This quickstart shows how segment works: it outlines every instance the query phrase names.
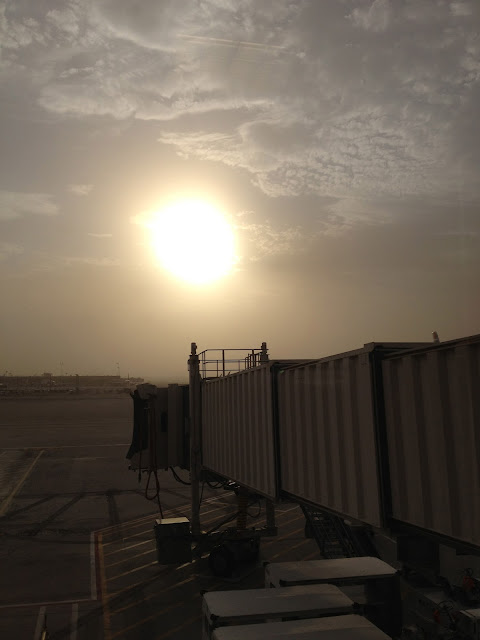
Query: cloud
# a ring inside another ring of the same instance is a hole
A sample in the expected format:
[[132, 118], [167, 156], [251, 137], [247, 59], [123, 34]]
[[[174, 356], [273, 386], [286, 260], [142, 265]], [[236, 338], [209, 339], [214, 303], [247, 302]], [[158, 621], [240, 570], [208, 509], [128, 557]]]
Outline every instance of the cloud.
[[298, 12], [298, 7], [288, 0], [265, 0], [259, 5], [249, 0], [226, 1], [220, 0], [207, 0], [201, 3], [190, 0], [186, 0], [180, 4], [175, 0], [146, 0], [139, 4], [134, 4], [129, 0], [100, 0], [94, 4], [93, 19], [100, 29], [111, 36], [128, 41], [147, 49], [159, 50], [164, 52], [179, 51], [178, 37], [214, 42], [221, 45], [232, 41], [242, 44], [257, 43], [265, 48], [278, 45], [277, 40], [281, 25], [285, 26]]
[[53, 201], [53, 195], [42, 193], [29, 193], [0, 190], [0, 220], [9, 220], [18, 218], [24, 215], [36, 215], [53, 216], [59, 213], [58, 207]]
[[15, 15], [15, 10], [9, 10], [4, 2], [0, 6], [0, 36], [1, 48], [5, 49], [16, 50], [26, 47], [34, 43], [45, 43], [45, 38], [41, 31], [39, 22], [31, 16], [27, 16], [23, 17]]
[[[139, 6], [126, 0], [104, 0], [87, 5], [91, 8], [82, 15], [78, 9], [62, 13], [61, 20], [58, 11], [49, 12], [45, 30], [52, 35], [53, 24], [68, 24], [71, 45], [75, 45], [69, 57], [66, 47], [49, 62], [53, 66], [50, 79], [41, 90], [39, 102], [43, 107], [57, 114], [84, 115], [109, 115], [119, 119], [128, 118], [170, 120], [183, 114], [243, 108], [257, 102], [256, 89], [276, 77], [279, 84], [284, 84], [282, 66], [291, 56], [288, 37], [288, 26], [300, 10], [288, 0], [265, 1], [262, 6], [253, 8], [250, 0], [241, 0], [234, 4], [211, 0], [201, 3], [146, 0]], [[83, 37], [72, 35], [78, 31], [71, 25], [75, 18], [84, 31]], [[252, 83], [252, 71], [256, 79]]]
[[89, 194], [92, 190], [94, 185], [90, 184], [71, 184], [69, 185], [68, 186], [68, 190], [72, 193], [79, 196], [85, 196]]
[[438, 232], [437, 235], [439, 236], [464, 239], [471, 238], [471, 239], [476, 238], [480, 236], [479, 232], [473, 230], [469, 230], [465, 229], [466, 230], [451, 230], [443, 232]]
[[206, 133], [164, 133], [159, 141], [175, 146], [182, 157], [197, 157], [245, 169], [250, 172], [254, 183], [270, 196], [291, 196], [311, 193], [331, 197], [363, 196], [370, 194], [397, 194], [429, 192], [433, 189], [431, 171], [440, 167], [434, 135], [412, 119], [407, 123], [408, 116], [399, 114], [393, 121], [381, 107], [362, 107], [319, 122], [306, 123], [292, 120], [288, 122], [282, 117], [246, 122], [232, 134]]
[[349, 231], [359, 225], [365, 226], [375, 224], [375, 225], [391, 223], [395, 217], [392, 213], [392, 202], [387, 199], [378, 198], [373, 199], [346, 197], [338, 199], [330, 205], [326, 206], [326, 214], [322, 222], [321, 234], [328, 236], [337, 236]]
[[379, 198], [377, 200], [348, 197], [322, 203], [308, 215], [304, 211], [297, 224], [280, 223], [278, 219], [266, 220], [262, 222], [253, 222], [257, 217], [254, 212], [245, 211], [237, 213], [234, 227], [247, 258], [252, 261], [256, 261], [275, 256], [299, 256], [314, 253], [323, 239], [336, 238], [367, 227], [386, 225], [394, 222], [395, 205], [391, 200]]
[[64, 257], [61, 261], [64, 265], [68, 266], [72, 266], [80, 264], [101, 267], [120, 266], [120, 260], [107, 257], [95, 258], [97, 257]]
[[[312, 240], [315, 234], [306, 231], [301, 224], [295, 225], [281, 224], [276, 221], [266, 220], [258, 223], [258, 218], [253, 211], [240, 211], [232, 217], [231, 222], [238, 242], [241, 255], [240, 260], [258, 261], [272, 256], [283, 255], [294, 255], [305, 252], [311, 245]], [[154, 216], [153, 212], [142, 212], [130, 218], [130, 222], [147, 230], [151, 228]]]
[[281, 255], [286, 256], [293, 256], [306, 253], [310, 250], [318, 234], [319, 224], [315, 232], [301, 224], [292, 225], [268, 219], [258, 223], [258, 215], [250, 211], [241, 211], [236, 214], [233, 224], [242, 254], [241, 261], [257, 261]]
[[68, 3], [63, 9], [53, 9], [47, 12], [46, 17], [47, 24], [56, 29], [58, 33], [74, 38], [78, 37], [80, 35], [81, 27], [81, 18], [80, 7], [73, 2]]
[[354, 25], [362, 28], [368, 31], [379, 32], [385, 31], [390, 21], [392, 12], [389, 0], [376, 0], [367, 8], [355, 8], [352, 12], [349, 17], [352, 21]]
[[[41, 9], [31, 9], [28, 17], [12, 10], [2, 13], [11, 32], [17, 34], [13, 45], [38, 92], [38, 103], [52, 114], [79, 118], [102, 116], [127, 121], [131, 119], [157, 121], [162, 127], [159, 141], [174, 148], [180, 157], [208, 160], [247, 172], [258, 188], [271, 197], [311, 194], [342, 199], [406, 196], [447, 197], [457, 189], [458, 176], [452, 168], [462, 167], [464, 198], [479, 201], [477, 115], [480, 108], [480, 47], [475, 27], [479, 3], [466, 0], [432, 5], [430, 0], [418, 0], [395, 3], [390, 0], [328, 0], [294, 3], [289, 0], [248, 0], [162, 1], [100, 0], [94, 3], [70, 2], [41, 15]], [[35, 28], [49, 47], [34, 39]]]
[[94, 238], [101, 239], [112, 238], [113, 236], [113, 234], [109, 233], [97, 233], [89, 232], [88, 234], [89, 236]]
[[4, 261], [13, 256], [22, 254], [24, 252], [24, 248], [20, 245], [13, 243], [4, 242], [0, 242], [0, 261]]
[[450, 10], [454, 16], [461, 17], [470, 16], [473, 12], [470, 4], [466, 2], [462, 2], [456, 1], [458, 2], [450, 2]]
[[[160, 141], [175, 147], [180, 157], [205, 159], [244, 169], [251, 174], [253, 183], [270, 196], [298, 195], [308, 193], [337, 197], [355, 196], [364, 198], [378, 194], [402, 197], [406, 194], [430, 196], [451, 193], [456, 187], [451, 167], [459, 162], [453, 157], [456, 134], [460, 128], [471, 132], [476, 125], [472, 109], [478, 99], [471, 89], [480, 82], [480, 56], [476, 35], [465, 26], [451, 28], [447, 10], [435, 13], [434, 28], [426, 28], [423, 16], [432, 20], [430, 4], [420, 2], [407, 6], [411, 14], [398, 10], [394, 20], [391, 4], [378, 1], [352, 10], [348, 20], [334, 12], [330, 3], [323, 3], [310, 18], [311, 24], [326, 22], [321, 41], [313, 36], [305, 15], [301, 31], [304, 37], [305, 57], [276, 57], [275, 63], [281, 67], [284, 87], [277, 85], [277, 69], [273, 66], [261, 87], [255, 86], [255, 76], [250, 78], [255, 89], [253, 95], [247, 89], [238, 93], [238, 117], [244, 119], [234, 128], [225, 128], [220, 106], [223, 95], [216, 96], [217, 111], [215, 125], [201, 127], [171, 126], [162, 133]], [[216, 106], [200, 93], [179, 112], [192, 114]], [[359, 27], [379, 34], [388, 28], [393, 45], [363, 39]], [[467, 192], [478, 199], [474, 165], [469, 172], [464, 163], [464, 174], [470, 174]], [[229, 81], [225, 80], [223, 102], [226, 109], [235, 110]], [[292, 28], [288, 42], [291, 51], [300, 46], [295, 40], [296, 31]]]
[[[71, 268], [77, 267], [79, 268], [98, 267], [102, 268], [117, 267], [121, 265], [121, 259], [104, 256], [84, 256], [74, 255], [68, 256], [56, 253], [56, 251], [33, 250], [29, 252], [29, 263], [23, 270], [18, 272], [16, 277], [27, 277], [35, 273], [48, 273], [63, 272], [66, 267]], [[24, 252], [23, 247], [5, 242], [4, 259], [15, 255], [19, 255]], [[0, 243], [0, 261], [2, 258], [2, 243]]]

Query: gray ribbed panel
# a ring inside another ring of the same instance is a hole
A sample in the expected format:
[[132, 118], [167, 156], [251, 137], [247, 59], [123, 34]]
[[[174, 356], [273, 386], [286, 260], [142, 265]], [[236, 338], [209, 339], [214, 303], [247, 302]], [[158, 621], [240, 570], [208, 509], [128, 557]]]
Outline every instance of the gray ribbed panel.
[[348, 353], [295, 367], [279, 374], [279, 410], [281, 477], [281, 488], [291, 494], [350, 517], [377, 526], [381, 526], [381, 513], [376, 458], [375, 429], [373, 404], [372, 373], [369, 353], [372, 349], [368, 348], [363, 351]]
[[460, 540], [480, 546], [480, 335], [472, 338], [454, 341], [385, 360], [383, 366], [388, 443], [394, 518]]
[[168, 466], [183, 466], [185, 462], [184, 458], [185, 436], [185, 420], [183, 404], [183, 390], [181, 386], [177, 384], [170, 384], [167, 391], [168, 395]]
[[202, 448], [203, 466], [208, 469], [271, 498], [276, 498], [274, 448], [274, 437], [272, 411], [272, 376], [270, 364], [202, 383], [202, 418], [203, 440]]

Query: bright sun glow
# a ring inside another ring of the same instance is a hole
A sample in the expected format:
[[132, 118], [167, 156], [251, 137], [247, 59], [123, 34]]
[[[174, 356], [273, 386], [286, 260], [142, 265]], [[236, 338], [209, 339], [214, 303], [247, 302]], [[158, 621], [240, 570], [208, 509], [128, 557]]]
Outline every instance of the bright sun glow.
[[165, 268], [175, 276], [191, 284], [207, 284], [219, 279], [229, 273], [235, 261], [235, 246], [233, 229], [222, 214], [210, 205], [202, 201], [188, 200], [169, 205], [156, 214], [151, 226], [153, 247], [158, 258]]

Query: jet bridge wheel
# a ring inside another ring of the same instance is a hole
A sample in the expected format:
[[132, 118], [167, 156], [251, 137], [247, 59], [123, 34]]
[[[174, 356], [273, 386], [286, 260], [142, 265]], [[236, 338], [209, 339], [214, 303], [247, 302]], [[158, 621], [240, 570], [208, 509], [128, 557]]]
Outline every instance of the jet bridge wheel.
[[249, 562], [254, 562], [258, 560], [259, 554], [260, 544], [258, 538], [252, 538], [242, 542], [239, 550], [240, 556], [244, 561]]
[[218, 577], [230, 577], [234, 571], [235, 563], [234, 554], [224, 545], [218, 545], [211, 550], [209, 557], [209, 565], [213, 574]]

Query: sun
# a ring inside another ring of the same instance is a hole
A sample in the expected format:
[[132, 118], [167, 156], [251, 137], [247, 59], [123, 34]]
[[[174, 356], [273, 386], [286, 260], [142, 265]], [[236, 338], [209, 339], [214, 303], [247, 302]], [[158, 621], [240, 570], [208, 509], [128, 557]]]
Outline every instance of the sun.
[[229, 273], [235, 263], [235, 241], [233, 229], [221, 212], [207, 202], [196, 200], [183, 200], [167, 206], [155, 214], [150, 228], [153, 248], [156, 256], [162, 265], [174, 276], [190, 284], [203, 285], [215, 282]]

